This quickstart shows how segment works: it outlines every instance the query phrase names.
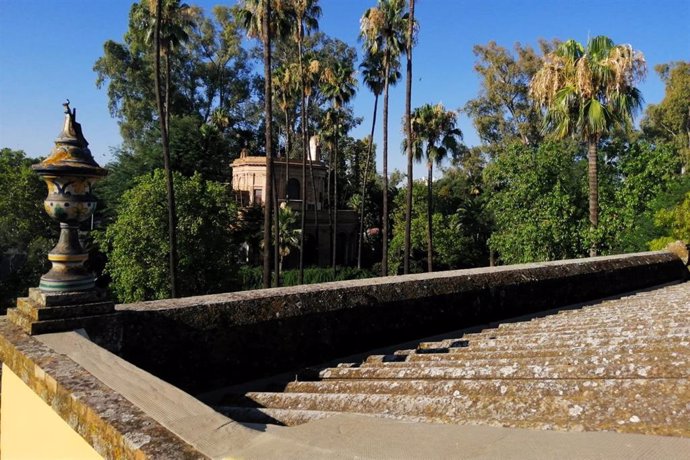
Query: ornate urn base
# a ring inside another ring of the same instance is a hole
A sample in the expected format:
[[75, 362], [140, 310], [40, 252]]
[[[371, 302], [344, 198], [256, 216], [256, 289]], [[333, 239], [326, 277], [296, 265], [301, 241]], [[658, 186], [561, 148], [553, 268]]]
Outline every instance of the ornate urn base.
[[88, 258], [88, 253], [84, 252], [78, 238], [78, 225], [72, 225], [65, 223], [61, 223], [61, 230], [59, 242], [49, 253], [48, 258], [52, 264], [50, 271], [43, 275], [40, 280], [39, 289], [46, 291], [80, 291], [95, 288], [95, 277], [93, 273], [86, 269], [83, 265]]
[[92, 184], [108, 173], [94, 161], [82, 132], [80, 124], [76, 122], [76, 111], [70, 111], [68, 102], [65, 106], [65, 119], [63, 128], [49, 157], [32, 167], [48, 186], [48, 195], [44, 202], [45, 211], [54, 219], [60, 222], [61, 231], [58, 243], [49, 253], [48, 258], [52, 264], [50, 271], [41, 277], [39, 288], [30, 289], [28, 297], [17, 299], [17, 307], [7, 311], [8, 318], [27, 333], [32, 334], [61, 331], [85, 327], [105, 321], [112, 321], [116, 316], [113, 302], [106, 299], [104, 292], [95, 288], [95, 276], [83, 266], [88, 257], [79, 240], [79, 225], [93, 215], [97, 202], [92, 193]]
[[58, 243], [49, 253], [48, 258], [52, 264], [51, 270], [42, 276], [39, 286], [40, 290], [64, 292], [89, 290], [95, 288], [95, 276], [84, 267], [84, 262], [88, 259], [88, 255], [81, 246], [78, 236], [79, 224], [89, 218], [96, 209], [96, 200], [92, 193], [92, 184], [108, 173], [94, 161], [82, 132], [80, 124], [76, 122], [76, 111], [70, 111], [69, 105], [65, 104], [65, 120], [63, 129], [55, 142], [55, 146], [49, 157], [32, 168], [41, 176], [48, 186], [48, 195], [44, 203], [45, 210], [51, 217], [60, 222], [61, 231]]

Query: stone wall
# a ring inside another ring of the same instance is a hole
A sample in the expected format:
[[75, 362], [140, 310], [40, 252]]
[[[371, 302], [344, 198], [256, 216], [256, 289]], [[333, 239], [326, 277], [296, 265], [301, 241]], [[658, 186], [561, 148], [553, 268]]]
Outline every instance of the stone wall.
[[123, 331], [120, 354], [128, 361], [187, 391], [199, 392], [282, 372], [383, 346], [481, 324], [623, 293], [656, 285], [686, 279], [688, 271], [676, 256], [663, 251], [619, 256], [444, 272], [251, 291], [122, 305], [116, 307], [122, 314]]

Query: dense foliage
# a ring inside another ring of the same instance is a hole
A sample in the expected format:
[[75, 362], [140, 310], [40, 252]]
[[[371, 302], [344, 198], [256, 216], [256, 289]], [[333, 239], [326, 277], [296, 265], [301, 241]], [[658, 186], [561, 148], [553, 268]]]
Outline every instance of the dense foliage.
[[489, 195], [488, 207], [495, 222], [495, 229], [490, 238], [490, 248], [499, 254], [501, 260], [507, 264], [570, 258], [583, 256], [585, 252], [584, 231], [587, 227], [586, 190], [583, 186], [586, 175], [586, 165], [576, 145], [570, 143], [548, 142], [533, 147], [515, 143], [486, 168], [485, 175], [486, 184]]
[[[168, 247], [165, 207], [166, 199], [164, 175], [161, 170], [155, 170], [153, 174], [139, 177], [135, 186], [123, 195], [115, 221], [104, 231], [97, 232], [95, 238], [108, 259], [104, 272], [112, 279], [110, 286], [117, 299], [122, 302], [157, 299], [169, 297], [168, 268], [165, 257]], [[237, 216], [236, 210], [228, 189], [220, 183], [204, 180], [198, 173], [189, 178], [175, 173], [174, 178], [178, 221], [179, 267], [180, 289], [182, 295], [214, 293], [236, 289], [236, 271], [238, 251], [231, 228]]]
[[2, 262], [0, 269], [0, 311], [12, 305], [17, 296], [26, 295], [28, 287], [37, 286], [40, 276], [50, 267], [46, 257], [48, 252], [56, 242], [59, 226], [57, 222], [51, 220], [43, 210], [43, 202], [47, 193], [46, 186], [29, 167], [38, 161], [27, 158], [24, 152], [3, 148], [0, 152], [0, 256]]
[[[98, 86], [107, 89], [109, 109], [120, 125], [123, 143], [114, 149], [108, 177], [97, 185], [98, 204], [95, 239], [101, 252], [93, 266], [106, 265], [103, 278], [120, 302], [168, 297], [168, 244], [162, 134], [168, 132], [171, 169], [174, 173], [179, 239], [179, 277], [182, 296], [261, 286], [260, 258], [277, 248], [278, 256], [268, 267], [278, 271], [284, 257], [288, 266], [298, 257], [305, 224], [314, 214], [234, 206], [230, 165], [244, 147], [252, 154], [303, 159], [306, 140], [318, 135], [328, 172], [321, 226], [338, 219], [333, 209], [349, 209], [361, 216], [361, 271], [349, 268], [289, 270], [277, 278], [285, 285], [403, 272], [406, 236], [410, 241], [409, 272], [548, 260], [658, 249], [677, 239], [690, 243], [690, 62], [677, 61], [655, 67], [667, 87], [661, 102], [648, 105], [637, 131], [633, 117], [642, 99], [635, 85], [645, 73], [644, 57], [629, 45], [616, 45], [606, 37], [595, 37], [585, 46], [572, 40], [540, 42], [538, 50], [518, 43], [511, 48], [492, 42], [473, 46], [480, 91], [460, 109], [478, 132], [480, 145], [469, 148], [461, 144], [455, 111], [424, 103], [410, 118], [412, 147], [428, 168], [425, 180], [387, 171], [389, 88], [401, 80], [400, 62], [408, 47], [409, 0], [378, 0], [364, 13], [359, 27], [364, 54], [359, 61], [355, 48], [318, 30], [318, 0], [271, 0], [272, 45], [245, 37], [261, 37], [266, 0], [243, 0], [233, 7], [217, 6], [210, 13], [177, 0], [164, 0], [160, 36], [165, 115], [159, 116], [155, 91], [154, 2], [133, 3], [126, 33], [121, 41], [108, 40], [94, 68]], [[0, 150], [0, 308], [27, 291], [47, 269], [46, 253], [53, 246], [58, 227], [41, 210], [46, 191], [23, 152]], [[364, 120], [355, 117], [350, 103], [357, 91], [354, 69], [360, 67], [363, 84], [376, 98], [370, 127], [383, 129], [383, 175], [377, 173], [376, 150], [371, 137], [356, 140], [349, 132]], [[265, 240], [263, 221], [279, 215], [276, 240]], [[402, 183], [414, 179], [409, 220]], [[262, 71], [259, 61], [265, 50], [273, 63]], [[264, 103], [273, 102], [273, 112], [263, 115]], [[274, 125], [264, 143], [264, 129]]]
[[[311, 284], [358, 279], [370, 278], [376, 276], [372, 271], [350, 267], [339, 267], [335, 272], [330, 268], [309, 267], [304, 269], [304, 277], [303, 284]], [[260, 267], [242, 267], [239, 271], [239, 281], [243, 290], [261, 289], [262, 285], [262, 275]], [[286, 270], [281, 273], [282, 278], [281, 285], [286, 286], [294, 286], [300, 284], [298, 280], [298, 270]]]

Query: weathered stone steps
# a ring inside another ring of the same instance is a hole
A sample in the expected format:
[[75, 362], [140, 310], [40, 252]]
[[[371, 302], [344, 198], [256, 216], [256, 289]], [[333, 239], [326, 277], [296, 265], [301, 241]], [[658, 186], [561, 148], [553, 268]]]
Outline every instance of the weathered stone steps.
[[686, 327], [676, 328], [651, 328], [644, 330], [606, 330], [602, 329], [586, 333], [562, 333], [552, 334], [545, 332], [521, 335], [495, 335], [491, 334], [463, 336], [462, 343], [458, 347], [456, 343], [443, 341], [426, 343], [417, 350], [423, 350], [445, 348], [471, 348], [479, 344], [489, 344], [500, 345], [514, 343], [541, 343], [545, 342], [554, 343], [558, 341], [568, 342], [568, 345], [575, 342], [582, 342], [609, 340], [650, 338], [661, 337], [687, 337], [690, 333], [690, 328]]
[[569, 347], [575, 350], [582, 348], [600, 347], [607, 346], [642, 346], [646, 344], [654, 345], [658, 343], [664, 343], [670, 340], [675, 341], [685, 346], [690, 345], [690, 338], [682, 334], [673, 334], [665, 336], [661, 335], [628, 337], [594, 338], [583, 337], [574, 339], [564, 340], [558, 337], [547, 337], [530, 341], [505, 341], [491, 340], [479, 341], [475, 340], [471, 342], [469, 347], [455, 348], [447, 348], [449, 353], [462, 353], [466, 350], [471, 349], [479, 349], [489, 351], [546, 348], [564, 348]]
[[[690, 299], [684, 298], [685, 299], [668, 300], [667, 305], [661, 306], [655, 305], [656, 300], [650, 299], [649, 302], [641, 302], [637, 303], [629, 302], [626, 306], [614, 305], [609, 306], [599, 305], [584, 308], [580, 310], [561, 310], [555, 315], [547, 318], [552, 321], [570, 318], [574, 316], [582, 318], [599, 318], [611, 315], [616, 316], [620, 314], [625, 315], [630, 315], [654, 313], [667, 314], [672, 314], [678, 311], [686, 311], [688, 307], [686, 303]], [[673, 311], [668, 309], [673, 307]]]
[[450, 339], [420, 342], [415, 349], [398, 350], [390, 354], [370, 356], [360, 363], [343, 363], [320, 372], [318, 381], [288, 383], [282, 393], [251, 392], [234, 399], [228, 397], [222, 410], [243, 419], [292, 425], [345, 412], [419, 422], [454, 423], [474, 423], [525, 428], [568, 430], [605, 430], [690, 437], [690, 283], [684, 283], [584, 307], [526, 321], [508, 324]]
[[678, 394], [690, 394], [690, 381], [686, 379], [651, 379], [640, 378], [636, 379], [549, 379], [534, 380], [520, 379], [505, 380], [495, 379], [416, 380], [375, 380], [363, 379], [329, 380], [310, 382], [291, 382], [285, 387], [285, 392], [304, 393], [340, 393], [422, 395], [439, 397], [458, 394], [480, 395], [486, 397], [511, 397], [521, 394], [529, 394], [533, 398], [549, 396], [577, 397], [583, 393], [594, 391], [610, 393], [631, 392], [646, 397], [655, 395], [663, 388], [669, 389]]
[[385, 359], [393, 361], [403, 359], [412, 360], [437, 359], [465, 359], [475, 356], [485, 356], [489, 358], [536, 356], [557, 356], [565, 354], [577, 355], [597, 353], [599, 349], [603, 353], [636, 353], [657, 352], [678, 352], [682, 353], [690, 347], [690, 338], [674, 342], [657, 339], [652, 339], [638, 343], [617, 343], [605, 345], [600, 343], [594, 345], [587, 343], [581, 343], [578, 347], [568, 346], [551, 346], [547, 347], [527, 346], [518, 342], [512, 346], [473, 348], [467, 347], [431, 348], [423, 350], [409, 349], [395, 351], [392, 355], [373, 355], [371, 359], [376, 360]]
[[459, 360], [411, 360], [399, 362], [384, 362], [368, 361], [361, 364], [358, 368], [424, 368], [441, 367], [445, 368], [503, 366], [515, 364], [519, 365], [550, 366], [619, 365], [635, 365], [639, 366], [654, 365], [665, 365], [669, 359], [687, 365], [690, 369], [690, 350], [684, 353], [676, 353], [670, 356], [665, 353], [661, 354], [648, 354], [641, 356], [629, 354], [617, 354], [612, 356], [599, 354], [592, 354], [588, 356], [573, 355], [567, 356], [551, 356], [543, 357], [537, 356], [521, 358], [514, 357], [489, 359], [485, 358], [475, 358]]
[[664, 354], [679, 353], [683, 355], [690, 353], [689, 347], [662, 342], [655, 344], [645, 344], [634, 346], [581, 347], [575, 350], [571, 347], [530, 349], [514, 349], [495, 351], [490, 351], [467, 349], [463, 352], [458, 351], [442, 353], [410, 353], [406, 355], [375, 355], [368, 358], [366, 362], [379, 360], [384, 361], [393, 361], [400, 359], [410, 362], [418, 361], [437, 360], [445, 361], [475, 359], [493, 359], [516, 358], [514, 359], [541, 357], [575, 356], [580, 357], [626, 354], [642, 354], [646, 353], [657, 354]]
[[[652, 336], [658, 336], [679, 335], [686, 336], [690, 335], [690, 327], [685, 325], [656, 325], [644, 326], [643, 325], [632, 327], [608, 327], [599, 329], [589, 330], [580, 329], [575, 331], [561, 330], [548, 331], [544, 330], [540, 331], [528, 331], [523, 334], [516, 333], [508, 334], [493, 331], [489, 331], [478, 333], [464, 334], [460, 341], [470, 341], [469, 345], [477, 341], [495, 340], [500, 341], [514, 340], [519, 341], [538, 340], [547, 337], [555, 337], [572, 339], [577, 338], [607, 338], [613, 335], [620, 337], [633, 337], [641, 335]], [[420, 348], [428, 347], [431, 348], [437, 348], [441, 347], [448, 348], [454, 347], [454, 341], [441, 341], [439, 342], [428, 342], [420, 344]]]
[[[516, 328], [510, 329], [487, 329], [477, 333], [468, 333], [463, 335], [462, 339], [466, 339], [479, 336], [486, 337], [494, 337], [498, 336], [505, 337], [521, 336], [521, 337], [548, 333], [561, 335], [586, 334], [596, 333], [604, 326], [600, 324], [568, 325], [561, 325], [550, 327], [527, 327], [520, 329]], [[688, 328], [685, 318], [690, 315], [690, 313], [675, 320], [665, 319], [664, 320], [652, 319], [641, 322], [631, 322], [630, 320], [618, 322], [612, 321], [606, 323], [606, 330], [620, 332], [644, 332], [645, 330], [662, 331], [677, 328]]]
[[413, 366], [398, 368], [374, 367], [342, 367], [326, 369], [318, 375], [323, 379], [469, 379], [473, 378], [484, 379], [554, 379], [577, 378], [637, 378], [641, 377], [660, 378], [690, 378], [690, 367], [686, 359], [661, 364], [656, 362], [644, 362], [638, 365], [632, 364], [605, 363], [596, 364], [589, 362], [584, 362], [577, 365], [545, 365], [523, 364], [516, 362], [504, 365], [489, 365], [478, 367], [421, 367]]
[[[421, 418], [438, 423], [463, 423], [489, 419], [503, 425], [525, 427], [544, 424], [543, 412], [550, 413], [549, 422], [555, 429], [593, 429], [600, 426], [600, 414], [606, 414], [606, 418], [619, 426], [619, 431], [625, 424], [627, 429], [621, 431], [635, 432], [635, 426], [639, 424], [657, 433], [671, 434], [667, 420], [671, 418], [685, 422], [686, 429], [673, 429], [682, 434], [690, 434], [690, 412], [687, 408], [680, 413], [665, 406], [645, 405], [644, 400], [631, 408], [626, 396], [615, 391], [609, 392], [590, 392], [584, 391], [571, 397], [517, 394], [512, 397], [488, 398], [478, 395], [451, 394], [439, 397], [414, 395], [337, 393], [318, 394], [312, 393], [247, 393], [248, 397], [260, 405], [274, 409], [323, 412], [351, 412], [363, 414], [385, 415], [404, 420], [409, 417]], [[690, 395], [686, 392], [665, 394], [673, 406], [678, 406]], [[290, 425], [290, 419], [282, 419], [283, 423]], [[516, 417], [517, 410], [521, 416]]]

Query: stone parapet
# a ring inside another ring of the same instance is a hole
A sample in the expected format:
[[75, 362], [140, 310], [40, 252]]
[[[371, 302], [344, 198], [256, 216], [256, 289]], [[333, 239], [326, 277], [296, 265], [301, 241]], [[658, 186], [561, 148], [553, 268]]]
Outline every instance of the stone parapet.
[[325, 362], [336, 358], [406, 341], [581, 302], [585, 302], [666, 283], [684, 280], [689, 273], [679, 258], [665, 251], [637, 254], [401, 276], [242, 292], [120, 305], [115, 309], [123, 315], [123, 335], [121, 355], [131, 362], [188, 391], [200, 392]]
[[[118, 393], [107, 386], [65, 355], [56, 352], [33, 337], [28, 335], [21, 329], [3, 318], [0, 322], [0, 360], [101, 455], [107, 459], [140, 459], [149, 458], [172, 459], [205, 458], [207, 457], [194, 449]], [[41, 442], [40, 433], [37, 433], [36, 442]]]

